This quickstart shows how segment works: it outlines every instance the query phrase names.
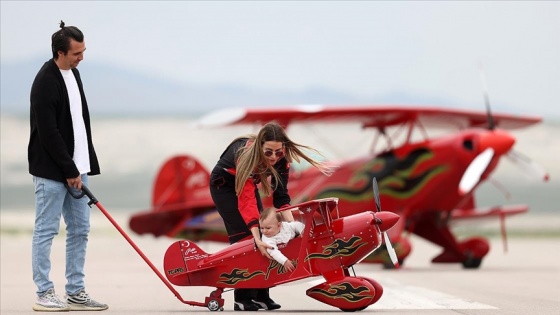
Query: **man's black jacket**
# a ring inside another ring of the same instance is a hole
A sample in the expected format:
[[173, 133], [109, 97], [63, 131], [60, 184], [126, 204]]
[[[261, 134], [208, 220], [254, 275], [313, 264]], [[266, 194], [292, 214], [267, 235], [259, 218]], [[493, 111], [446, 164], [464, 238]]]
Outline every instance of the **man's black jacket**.
[[[74, 137], [69, 98], [65, 83], [61, 73], [54, 60], [50, 59], [42, 67], [37, 74], [32, 86], [30, 98], [30, 138], [28, 148], [29, 173], [36, 176], [63, 182], [68, 178], [77, 178], [80, 174], [72, 158], [74, 150]], [[83, 117], [87, 135], [90, 163], [90, 171], [87, 175], [96, 175], [100, 173], [99, 165], [92, 141], [89, 112], [79, 72], [75, 67], [72, 71], [77, 81], [81, 96]]]

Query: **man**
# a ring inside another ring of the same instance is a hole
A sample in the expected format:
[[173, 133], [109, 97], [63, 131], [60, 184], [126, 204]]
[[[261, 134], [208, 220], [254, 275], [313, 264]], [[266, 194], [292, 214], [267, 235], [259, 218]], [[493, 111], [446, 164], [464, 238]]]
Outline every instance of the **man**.
[[[61, 21], [59, 30], [52, 35], [52, 50], [53, 58], [46, 62], [38, 72], [32, 85], [30, 99], [30, 138], [28, 148], [29, 171], [33, 178], [35, 189], [36, 214], [32, 245], [32, 259], [33, 279], [37, 287], [38, 298], [32, 309], [38, 311], [105, 310], [108, 306], [93, 300], [85, 290], [84, 277], [85, 256], [90, 225], [90, 213], [86, 198], [75, 199], [68, 193], [66, 185], [76, 193], [81, 190], [82, 185], [88, 185], [88, 175], [96, 175], [100, 173], [99, 165], [92, 141], [88, 108], [79, 72], [76, 68], [81, 61], [86, 50], [83, 33], [74, 26], [65, 27], [64, 22]], [[64, 218], [67, 233], [66, 246], [66, 295], [64, 301], [54, 292], [54, 284], [49, 278], [51, 266], [50, 255], [53, 238], [58, 234], [61, 214]]]

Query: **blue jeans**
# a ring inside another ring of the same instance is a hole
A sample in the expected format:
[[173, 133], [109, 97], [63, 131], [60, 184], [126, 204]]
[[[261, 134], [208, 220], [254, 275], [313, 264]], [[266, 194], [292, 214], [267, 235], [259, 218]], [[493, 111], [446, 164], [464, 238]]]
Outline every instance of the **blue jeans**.
[[[87, 203], [90, 199], [85, 196], [80, 199], [73, 198], [68, 192], [64, 183], [52, 180], [34, 176], [36, 207], [36, 213], [32, 244], [32, 263], [33, 279], [37, 287], [37, 296], [41, 295], [54, 286], [53, 282], [49, 279], [51, 264], [50, 256], [53, 238], [58, 234], [60, 227], [60, 219], [62, 215], [66, 224], [66, 264], [65, 275], [67, 282], [65, 289], [67, 294], [74, 294], [85, 287], [84, 280], [84, 269], [86, 250], [90, 225], [90, 209]], [[84, 185], [88, 185], [88, 176], [84, 173], [81, 178]], [[75, 194], [80, 193], [73, 188]]]

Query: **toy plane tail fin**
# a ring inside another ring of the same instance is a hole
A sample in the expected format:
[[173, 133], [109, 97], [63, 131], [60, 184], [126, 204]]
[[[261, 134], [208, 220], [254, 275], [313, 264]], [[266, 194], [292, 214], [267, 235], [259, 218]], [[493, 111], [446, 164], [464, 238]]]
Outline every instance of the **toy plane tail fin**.
[[200, 269], [198, 264], [210, 254], [207, 253], [191, 241], [184, 240], [182, 241], [178, 241], [172, 244], [167, 250], [164, 256], [164, 269], [166, 276], [170, 282], [176, 285], [189, 285], [189, 273]]

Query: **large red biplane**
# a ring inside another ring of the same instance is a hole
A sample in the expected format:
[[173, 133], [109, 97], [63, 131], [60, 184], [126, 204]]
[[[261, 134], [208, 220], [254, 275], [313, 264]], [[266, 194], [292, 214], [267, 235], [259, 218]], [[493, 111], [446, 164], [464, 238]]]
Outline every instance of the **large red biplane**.
[[[328, 178], [314, 168], [302, 169], [293, 168], [288, 187], [291, 197], [298, 202], [334, 197], [338, 198], [342, 216], [373, 209], [372, 178], [378, 178], [381, 198], [386, 210], [397, 213], [401, 218], [390, 233], [400, 264], [411, 252], [410, 233], [415, 234], [441, 247], [443, 251], [431, 260], [435, 263], [462, 263], [465, 268], [477, 268], [489, 250], [489, 242], [481, 236], [458, 240], [451, 228], [451, 222], [464, 219], [495, 217], [503, 221], [506, 216], [526, 212], [528, 205], [499, 206], [483, 209], [477, 207], [473, 192], [494, 171], [502, 157], [506, 156], [514, 162], [528, 169], [544, 180], [548, 179], [546, 172], [527, 158], [512, 149], [516, 139], [505, 130], [528, 127], [541, 121], [540, 117], [497, 114], [481, 111], [460, 110], [425, 107], [380, 106], [354, 107], [299, 106], [301, 107], [234, 109], [215, 112], [200, 119], [200, 125], [228, 126], [238, 124], [262, 124], [274, 120], [287, 127], [295, 123], [309, 124], [314, 123], [357, 122], [365, 129], [376, 130], [371, 152], [365, 156], [335, 162], [339, 169]], [[185, 237], [194, 240], [200, 239], [226, 241], [223, 224], [208, 193], [209, 171], [196, 159], [190, 155], [175, 156], [164, 163], [154, 183], [151, 210], [133, 215], [130, 221], [130, 228], [138, 234], [150, 233], [156, 236]], [[457, 131], [434, 137], [428, 137], [427, 128], [453, 128]], [[382, 263], [388, 267], [392, 265], [386, 254], [377, 254], [369, 257], [367, 261]], [[264, 198], [262, 203], [270, 207], [271, 200]], [[376, 150], [377, 145], [384, 141], [384, 147]]]

